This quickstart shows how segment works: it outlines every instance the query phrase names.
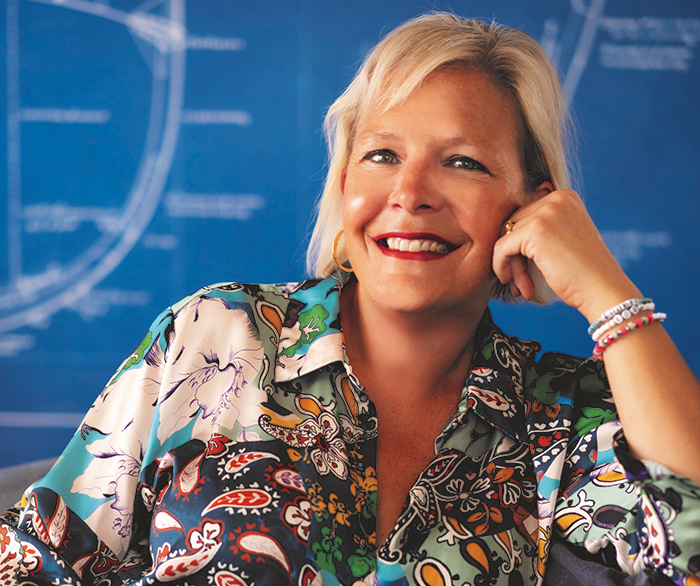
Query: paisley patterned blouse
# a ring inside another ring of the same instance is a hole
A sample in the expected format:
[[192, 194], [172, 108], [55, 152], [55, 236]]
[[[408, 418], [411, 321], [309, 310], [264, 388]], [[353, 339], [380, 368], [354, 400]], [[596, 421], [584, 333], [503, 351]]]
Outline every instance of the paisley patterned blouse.
[[5, 514], [0, 529], [0, 583], [16, 584], [178, 584], [227, 586], [296, 585], [493, 585], [541, 583], [553, 532], [599, 555], [604, 562], [633, 574], [651, 565], [679, 584], [700, 583], [700, 488], [657, 464], [635, 461], [627, 450], [600, 361], [547, 353], [536, 363], [539, 345], [504, 335], [485, 313], [478, 331], [478, 350], [454, 417], [435, 441], [435, 457], [413, 485], [397, 524], [384, 543], [376, 543], [376, 410], [348, 363], [343, 346], [338, 301], [344, 278], [336, 275], [323, 280], [276, 286], [223, 284], [205, 288], [159, 315], [141, 344], [107, 384], [54, 468], [26, 492], [20, 507]]

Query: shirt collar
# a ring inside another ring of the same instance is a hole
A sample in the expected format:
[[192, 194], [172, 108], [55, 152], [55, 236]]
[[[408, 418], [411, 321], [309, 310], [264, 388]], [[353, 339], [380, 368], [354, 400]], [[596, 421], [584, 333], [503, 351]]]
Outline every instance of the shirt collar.
[[[455, 416], [437, 441], [447, 438], [462, 422], [470, 409], [508, 436], [523, 443], [529, 443], [526, 428], [526, 410], [523, 392], [523, 371], [525, 364], [532, 361], [541, 348], [538, 343], [505, 335], [493, 322], [490, 312], [487, 308], [478, 328], [475, 356]], [[275, 376], [277, 381], [290, 381], [335, 362], [341, 362], [351, 374], [344, 350], [340, 314], [340, 294], [344, 285], [353, 277], [349, 274], [337, 272], [324, 279], [301, 282], [290, 294], [276, 359]]]
[[478, 327], [476, 349], [472, 365], [458, 407], [458, 412], [438, 440], [448, 437], [462, 422], [470, 409], [492, 425], [510, 437], [522, 443], [530, 443], [526, 425], [526, 415], [527, 411], [524, 395], [524, 370], [527, 364], [532, 362], [541, 347], [539, 343], [532, 341], [522, 341], [517, 338], [504, 334], [494, 323], [489, 308], [484, 314]]
[[335, 272], [325, 279], [301, 282], [289, 295], [289, 302], [280, 334], [280, 339], [276, 358], [275, 377], [277, 381], [290, 381], [336, 361], [345, 361], [344, 356], [340, 318], [340, 293], [350, 275]]

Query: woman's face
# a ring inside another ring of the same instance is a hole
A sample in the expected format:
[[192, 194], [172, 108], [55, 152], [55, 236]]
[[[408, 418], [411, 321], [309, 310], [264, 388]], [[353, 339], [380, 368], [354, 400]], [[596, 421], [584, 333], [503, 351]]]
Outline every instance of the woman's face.
[[400, 105], [386, 112], [360, 118], [351, 154], [342, 179], [344, 228], [348, 255], [359, 282], [358, 291], [380, 306], [401, 312], [420, 312], [458, 308], [474, 302], [477, 309], [488, 302], [495, 279], [492, 270], [493, 247], [501, 232], [503, 224], [513, 211], [526, 202], [519, 146], [519, 127], [514, 100], [480, 71], [446, 70], [431, 75]]

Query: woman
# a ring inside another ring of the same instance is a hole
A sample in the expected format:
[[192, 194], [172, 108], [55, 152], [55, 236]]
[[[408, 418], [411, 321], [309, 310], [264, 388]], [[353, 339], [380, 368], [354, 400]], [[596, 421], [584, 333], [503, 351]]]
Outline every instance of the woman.
[[[2, 527], [0, 573], [9, 580], [45, 583], [332, 584], [510, 584], [542, 582], [554, 531], [630, 574], [654, 567], [677, 583], [692, 583], [699, 566], [700, 447], [692, 427], [700, 414], [699, 385], [658, 323], [662, 318], [616, 265], [568, 181], [562, 146], [563, 106], [555, 74], [537, 43], [519, 31], [441, 14], [418, 18], [393, 31], [375, 49], [327, 117], [332, 159], [309, 257], [319, 280], [279, 286], [220, 284], [201, 290], [160, 315], [142, 343], [107, 385], [56, 467], [27, 493], [23, 514]], [[552, 291], [591, 322], [598, 357], [582, 360], [554, 353], [534, 361], [539, 345], [506, 336], [493, 325], [487, 306], [492, 295], [542, 300], [552, 296], [536, 273], [535, 263]]]

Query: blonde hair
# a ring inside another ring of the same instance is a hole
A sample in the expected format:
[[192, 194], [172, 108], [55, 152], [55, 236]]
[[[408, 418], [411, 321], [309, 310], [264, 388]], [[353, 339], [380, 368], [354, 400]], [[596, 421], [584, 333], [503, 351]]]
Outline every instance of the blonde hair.
[[[329, 276], [337, 267], [332, 252], [333, 239], [343, 227], [341, 177], [351, 151], [358, 121], [363, 115], [380, 113], [402, 103], [430, 74], [445, 68], [460, 68], [483, 71], [516, 99], [522, 120], [522, 162], [526, 189], [532, 193], [544, 181], [551, 181], [555, 189], [568, 188], [570, 179], [564, 145], [570, 128], [570, 121], [557, 75], [544, 51], [532, 37], [517, 29], [460, 17], [449, 13], [436, 13], [418, 17], [403, 24], [388, 34], [368, 55], [350, 85], [329, 109], [324, 124], [330, 159], [328, 173], [317, 211], [317, 219], [307, 254], [307, 270], [317, 277]], [[530, 262], [530, 272], [536, 284], [535, 303], [544, 303], [556, 298], [534, 265]], [[510, 298], [509, 290], [497, 283], [493, 293], [494, 298]], [[347, 253], [342, 244], [338, 248], [338, 261], [347, 262]]]

